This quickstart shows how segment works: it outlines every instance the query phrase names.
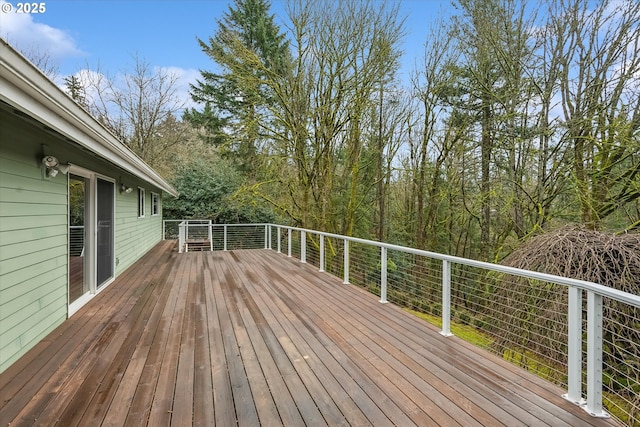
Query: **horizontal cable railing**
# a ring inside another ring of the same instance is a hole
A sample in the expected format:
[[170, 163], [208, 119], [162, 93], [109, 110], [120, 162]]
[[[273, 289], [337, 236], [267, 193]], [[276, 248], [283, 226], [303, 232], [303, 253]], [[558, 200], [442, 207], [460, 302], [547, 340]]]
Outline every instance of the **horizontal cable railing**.
[[163, 240], [177, 240], [179, 236], [179, 224], [186, 220], [163, 220]]
[[78, 257], [84, 255], [84, 240], [85, 226], [69, 226], [69, 252], [70, 256]]
[[235, 224], [233, 225], [212, 225], [212, 233], [214, 244], [213, 246], [214, 250], [228, 250], [251, 249], [265, 249], [265, 224]]
[[[565, 399], [583, 407], [592, 416], [607, 417], [611, 414], [629, 425], [640, 425], [640, 296], [621, 291], [594, 283], [357, 238], [298, 228], [271, 224], [222, 225], [208, 224], [215, 250], [250, 249], [265, 248], [272, 249], [341, 278], [343, 282], [360, 286], [379, 296], [382, 303], [390, 302], [415, 311], [441, 327], [442, 336], [452, 335], [452, 328], [472, 328], [474, 343], [566, 389]], [[179, 222], [181, 239], [193, 234], [202, 224]]]
[[165, 239], [177, 239], [179, 252], [187, 252], [191, 250], [229, 250], [266, 248], [268, 244], [267, 239], [268, 226], [264, 224], [214, 224], [210, 221], [196, 220], [165, 220], [163, 226]]

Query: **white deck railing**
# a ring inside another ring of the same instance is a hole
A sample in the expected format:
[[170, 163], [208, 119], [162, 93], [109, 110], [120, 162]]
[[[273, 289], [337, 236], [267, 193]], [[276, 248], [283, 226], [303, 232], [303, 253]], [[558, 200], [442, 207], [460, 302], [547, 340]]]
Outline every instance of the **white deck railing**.
[[[595, 283], [483, 262], [385, 243], [311, 230], [272, 224], [220, 224], [177, 220], [179, 248], [198, 230], [207, 227], [212, 250], [256, 249], [261, 248], [272, 249], [342, 278], [343, 282], [362, 286], [379, 295], [381, 303], [390, 302], [441, 318], [441, 335], [450, 337], [452, 322], [473, 326], [492, 341], [485, 348], [564, 387], [568, 392], [563, 396], [596, 417], [608, 417], [602, 402], [618, 418], [634, 425], [640, 421], [640, 296], [624, 292]], [[536, 317], [546, 319], [541, 325], [531, 320]]]
[[71, 256], [84, 256], [84, 231], [85, 233], [84, 226], [69, 226], [69, 250]]

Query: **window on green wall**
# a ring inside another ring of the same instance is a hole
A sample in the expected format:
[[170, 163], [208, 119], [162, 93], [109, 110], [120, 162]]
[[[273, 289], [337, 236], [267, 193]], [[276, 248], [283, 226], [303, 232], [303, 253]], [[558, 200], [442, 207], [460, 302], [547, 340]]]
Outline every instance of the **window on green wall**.
[[145, 215], [145, 189], [143, 188], [138, 187], [138, 217], [142, 219]]
[[159, 213], [159, 195], [156, 193], [151, 192], [151, 215], [156, 217]]

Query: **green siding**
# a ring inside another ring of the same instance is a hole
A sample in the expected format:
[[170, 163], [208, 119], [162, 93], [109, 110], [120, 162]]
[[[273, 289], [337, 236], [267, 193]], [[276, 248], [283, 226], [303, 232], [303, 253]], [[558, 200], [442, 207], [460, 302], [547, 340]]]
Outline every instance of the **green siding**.
[[[49, 282], [58, 278], [63, 278], [66, 286], [66, 278], [67, 270], [66, 265], [62, 266], [57, 266], [58, 263], [52, 261], [43, 266], [42, 273], [37, 277], [21, 282], [16, 283], [12, 286], [3, 289], [2, 292], [3, 300], [8, 303], [12, 303], [11, 306], [15, 305], [19, 305], [20, 298], [32, 298], [38, 295], [42, 286]], [[7, 317], [10, 313], [3, 312], [0, 318]]]
[[[58, 235], [67, 233], [67, 227], [62, 225], [43, 225], [44, 221], [55, 217], [53, 214], [51, 218], [45, 217], [40, 217], [38, 223], [39, 227], [35, 227], [30, 229], [16, 230], [8, 230], [2, 231], [2, 239], [0, 244], [6, 246], [17, 243], [20, 243], [30, 241], [36, 241]], [[1, 218], [0, 221], [4, 220], [6, 218]]]
[[[162, 238], [162, 215], [151, 216], [151, 191], [161, 194], [161, 191], [53, 133], [46, 131], [36, 123], [10, 113], [0, 107], [0, 372], [2, 372], [67, 318], [68, 256], [68, 191], [67, 176], [60, 174], [53, 178], [44, 178], [40, 164], [43, 151], [41, 144], [45, 143], [48, 154], [54, 155], [63, 163], [71, 163], [115, 180], [116, 194], [115, 246], [116, 276], [134, 263]], [[145, 218], [137, 218], [137, 191], [123, 195], [117, 190], [122, 182], [135, 189], [138, 185], [146, 190]]]
[[116, 273], [118, 274], [126, 269], [162, 239], [162, 219], [161, 215], [151, 216], [151, 201], [150, 190], [157, 191], [142, 183], [139, 182], [134, 185], [145, 188], [145, 196], [146, 200], [145, 207], [145, 216], [141, 218], [137, 218], [138, 198], [137, 190], [127, 194], [120, 194], [116, 201], [116, 256], [117, 260]]
[[32, 126], [3, 112], [1, 117], [0, 144], [0, 371], [2, 371], [65, 319], [67, 312], [66, 284], [67, 280], [67, 187], [65, 179], [43, 179], [39, 164], [40, 142], [52, 139], [46, 132], [34, 130]]

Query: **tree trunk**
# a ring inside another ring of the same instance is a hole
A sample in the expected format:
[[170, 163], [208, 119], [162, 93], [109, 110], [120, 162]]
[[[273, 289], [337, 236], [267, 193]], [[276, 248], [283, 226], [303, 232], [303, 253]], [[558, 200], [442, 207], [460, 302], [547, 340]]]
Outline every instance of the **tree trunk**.
[[481, 154], [481, 256], [488, 260], [491, 256], [490, 245], [490, 226], [491, 216], [490, 193], [491, 189], [490, 180], [490, 168], [492, 144], [490, 128], [491, 122], [491, 107], [487, 96], [485, 95], [482, 100], [482, 105], [481, 109], [482, 115]]

